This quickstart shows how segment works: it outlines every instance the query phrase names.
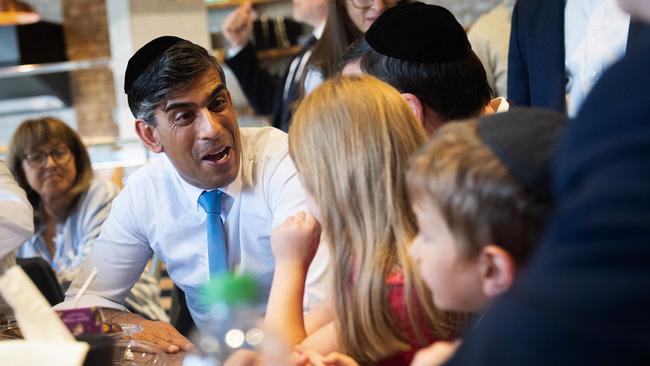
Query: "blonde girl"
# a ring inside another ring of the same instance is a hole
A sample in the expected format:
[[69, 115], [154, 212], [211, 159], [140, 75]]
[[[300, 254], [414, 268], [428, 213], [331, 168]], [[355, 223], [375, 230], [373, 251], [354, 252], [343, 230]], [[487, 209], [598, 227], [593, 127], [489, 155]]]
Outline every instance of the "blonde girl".
[[[407, 195], [405, 180], [408, 159], [425, 140], [425, 132], [401, 95], [387, 84], [368, 76], [334, 78], [324, 83], [304, 100], [295, 113], [289, 135], [290, 152], [308, 194], [307, 205], [310, 213], [300, 213], [276, 229], [272, 236], [272, 247], [276, 262], [276, 270], [267, 310], [266, 325], [282, 334], [291, 345], [299, 344], [303, 347], [324, 354], [335, 351], [346, 353], [362, 364], [407, 365], [417, 349], [437, 339], [448, 339], [456, 329], [450, 318], [433, 307], [428, 293], [407, 255], [408, 248], [416, 233], [415, 221]], [[303, 317], [302, 302], [305, 275], [319, 242], [321, 226], [323, 236], [333, 257], [333, 285], [332, 298], [315, 311]]]

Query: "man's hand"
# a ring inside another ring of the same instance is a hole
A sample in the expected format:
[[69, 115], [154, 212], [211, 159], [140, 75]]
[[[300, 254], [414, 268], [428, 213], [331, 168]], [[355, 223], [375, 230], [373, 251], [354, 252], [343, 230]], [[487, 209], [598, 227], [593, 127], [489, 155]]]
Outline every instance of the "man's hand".
[[176, 353], [181, 350], [186, 351], [192, 350], [194, 346], [188, 339], [183, 336], [172, 326], [168, 323], [160, 321], [152, 321], [144, 319], [142, 316], [135, 314], [112, 309], [103, 308], [102, 311], [105, 319], [109, 322], [137, 324], [144, 328], [140, 332], [133, 334], [130, 338], [152, 342], [157, 345], [164, 351], [168, 353]]
[[222, 32], [227, 42], [233, 47], [241, 47], [245, 46], [251, 36], [253, 28], [254, 13], [251, 3], [247, 1], [231, 13], [227, 15], [222, 24]]
[[188, 339], [183, 336], [172, 326], [168, 323], [160, 321], [155, 321], [145, 320], [139, 323], [144, 329], [140, 332], [136, 333], [131, 337], [135, 339], [148, 341], [154, 343], [167, 353], [176, 353], [181, 350], [185, 351], [189, 351], [193, 349], [193, 344]]
[[306, 270], [313, 259], [316, 253], [320, 239], [321, 229], [317, 220], [311, 215], [301, 211], [294, 216], [288, 217], [285, 222], [278, 227], [272, 232], [271, 239], [271, 245], [273, 254], [276, 261], [276, 266], [285, 263], [297, 264], [301, 266]]

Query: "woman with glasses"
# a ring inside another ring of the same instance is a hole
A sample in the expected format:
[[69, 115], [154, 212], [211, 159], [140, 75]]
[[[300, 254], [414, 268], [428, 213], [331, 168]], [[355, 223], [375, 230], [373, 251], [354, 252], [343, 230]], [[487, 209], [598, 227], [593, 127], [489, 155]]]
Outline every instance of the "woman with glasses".
[[356, 39], [362, 37], [376, 19], [386, 10], [404, 1], [405, 0], [330, 0], [326, 25], [322, 36], [317, 42], [309, 59], [309, 71], [305, 77], [305, 95], [307, 95], [324, 80], [333, 75], [339, 62], [348, 46], [352, 44]]
[[[94, 179], [88, 152], [76, 132], [63, 122], [54, 118], [47, 117], [23, 122], [17, 129], [12, 138], [7, 163], [17, 182], [26, 193], [29, 201], [33, 207], [35, 234], [17, 250], [18, 258], [41, 257], [49, 263], [63, 288], [67, 288], [100, 233], [102, 224], [108, 215], [113, 198], [117, 195], [118, 189], [111, 183]], [[160, 305], [158, 284], [150, 275], [144, 274], [126, 301], [129, 306], [146, 317], [167, 320], [167, 316]]]

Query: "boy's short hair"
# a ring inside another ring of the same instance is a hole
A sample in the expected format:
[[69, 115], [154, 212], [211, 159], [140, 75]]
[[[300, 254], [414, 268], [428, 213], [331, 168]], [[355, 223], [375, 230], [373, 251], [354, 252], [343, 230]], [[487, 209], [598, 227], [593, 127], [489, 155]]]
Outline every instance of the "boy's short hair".
[[[424, 147], [413, 157], [407, 176], [407, 182], [412, 201], [427, 205], [436, 205], [459, 245], [461, 254], [470, 258], [477, 256], [485, 245], [495, 244], [508, 251], [518, 265], [523, 264], [532, 252], [540, 236], [547, 215], [552, 207], [550, 195], [543, 194], [550, 185], [547, 174], [559, 131], [564, 124], [564, 117], [552, 112], [525, 110], [471, 120], [452, 123], [442, 127]], [[486, 130], [499, 131], [497, 137], [484, 140], [478, 126], [485, 123]], [[524, 179], [532, 175], [545, 178], [536, 180]], [[528, 163], [516, 168], [512, 161]], [[536, 117], [540, 120], [528, 123], [527, 117]], [[532, 187], [528, 182], [534, 182], [537, 187]], [[536, 150], [528, 155], [528, 150]]]
[[[464, 29], [448, 9], [440, 6], [418, 2], [413, 2], [394, 7], [387, 10], [373, 23], [366, 33], [364, 39], [359, 41], [347, 52], [359, 54], [359, 64], [362, 71], [388, 83], [402, 93], [410, 93], [414, 95], [435, 112], [443, 122], [479, 116], [490, 100], [492, 94], [483, 65], [472, 49]], [[356, 55], [343, 56], [350, 58]]]

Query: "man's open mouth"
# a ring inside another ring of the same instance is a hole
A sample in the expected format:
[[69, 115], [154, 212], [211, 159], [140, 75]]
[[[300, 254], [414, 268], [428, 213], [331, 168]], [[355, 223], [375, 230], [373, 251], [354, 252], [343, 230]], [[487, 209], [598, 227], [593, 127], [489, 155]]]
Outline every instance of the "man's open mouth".
[[225, 147], [221, 150], [215, 153], [206, 155], [202, 159], [205, 160], [215, 163], [219, 163], [225, 161], [229, 157], [231, 148], [227, 146], [228, 147]]

